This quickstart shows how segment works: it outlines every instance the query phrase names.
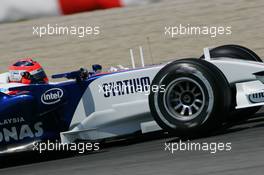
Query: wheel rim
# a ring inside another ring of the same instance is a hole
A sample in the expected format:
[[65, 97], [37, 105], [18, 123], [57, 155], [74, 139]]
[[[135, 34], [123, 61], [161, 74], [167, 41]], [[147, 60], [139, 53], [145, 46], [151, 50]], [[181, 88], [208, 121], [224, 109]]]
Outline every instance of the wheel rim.
[[164, 97], [165, 107], [166, 109], [172, 117], [178, 120], [184, 121], [188, 121], [193, 119], [197, 117], [201, 112], [204, 107], [205, 103], [205, 94], [203, 89], [198, 82], [190, 78], [186, 77], [181, 77], [183, 78], [178, 78], [173, 81], [167, 86], [166, 91]]

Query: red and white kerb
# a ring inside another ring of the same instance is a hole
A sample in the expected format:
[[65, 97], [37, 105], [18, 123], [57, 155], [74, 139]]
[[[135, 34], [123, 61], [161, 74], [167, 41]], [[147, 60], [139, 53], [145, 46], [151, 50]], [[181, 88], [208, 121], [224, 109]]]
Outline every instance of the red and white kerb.
[[14, 21], [24, 19], [36, 18], [40, 17], [47, 16], [63, 15], [95, 10], [98, 9], [104, 9], [120, 7], [134, 5], [139, 5], [148, 4], [152, 2], [156, 2], [158, 0], [0, 0], [0, 22], [10, 21]]

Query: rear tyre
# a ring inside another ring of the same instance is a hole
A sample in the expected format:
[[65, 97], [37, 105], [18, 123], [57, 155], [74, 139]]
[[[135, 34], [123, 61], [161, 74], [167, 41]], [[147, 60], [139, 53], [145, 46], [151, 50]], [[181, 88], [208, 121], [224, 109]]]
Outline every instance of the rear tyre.
[[[245, 47], [238, 45], [223, 45], [210, 50], [210, 56], [213, 58], [225, 57], [244, 60], [250, 61], [263, 62], [259, 56], [256, 53], [249, 49]], [[253, 107], [242, 109], [238, 109], [240, 110], [235, 109], [235, 106], [233, 106], [231, 110], [229, 120], [233, 121], [246, 120], [248, 119], [260, 109], [262, 107]], [[233, 98], [233, 103], [231, 104], [236, 104], [236, 98], [234, 94]], [[236, 94], [236, 90], [234, 86], [233, 88], [232, 88], [235, 95]], [[199, 58], [203, 59], [204, 57], [204, 55], [203, 55]]]
[[220, 70], [212, 64], [203, 60], [193, 59], [185, 59], [183, 60], [179, 60], [171, 63], [166, 66], [157, 74], [152, 83], [152, 87], [158, 87], [166, 90], [157, 92], [151, 91], [149, 98], [149, 104], [151, 112], [156, 122], [165, 130], [174, 133], [179, 136], [198, 136], [206, 134], [220, 126], [225, 119], [226, 114], [228, 114], [231, 101], [231, 94], [229, 84]]

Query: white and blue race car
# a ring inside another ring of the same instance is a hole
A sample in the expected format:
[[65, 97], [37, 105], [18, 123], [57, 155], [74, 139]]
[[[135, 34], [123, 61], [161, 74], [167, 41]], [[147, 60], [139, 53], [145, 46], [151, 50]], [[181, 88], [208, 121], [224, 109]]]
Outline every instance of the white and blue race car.
[[[204, 50], [204, 55], [199, 59], [190, 58], [178, 60], [162, 64], [122, 70], [106, 73], [88, 73], [83, 69], [77, 71], [51, 76], [55, 78], [66, 78], [70, 80], [56, 83], [24, 85], [20, 84], [1, 82], [0, 87], [1, 91], [0, 96], [0, 148], [2, 152], [14, 151], [16, 147], [30, 144], [34, 142], [49, 140], [59, 140], [64, 143], [71, 143], [79, 140], [92, 141], [110, 138], [123, 137], [135, 133], [141, 132], [142, 134], [160, 130], [173, 133], [180, 136], [188, 136], [206, 133], [216, 129], [231, 116], [243, 117], [253, 114], [264, 104], [264, 65], [259, 57], [252, 51], [244, 47], [236, 45], [225, 45], [218, 47]], [[3, 90], [19, 92], [14, 95], [9, 95]], [[0, 80], [4, 80], [7, 73], [0, 75]]]

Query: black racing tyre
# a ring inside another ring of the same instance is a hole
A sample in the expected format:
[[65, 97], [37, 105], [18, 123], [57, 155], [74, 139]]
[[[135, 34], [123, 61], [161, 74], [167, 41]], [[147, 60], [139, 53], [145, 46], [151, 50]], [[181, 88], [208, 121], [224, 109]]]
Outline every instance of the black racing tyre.
[[[263, 62], [259, 56], [256, 53], [249, 49], [245, 47], [238, 45], [224, 45], [212, 49], [211, 51], [210, 49], [210, 56], [213, 58], [225, 57], [237, 59], [246, 60], [250, 61]], [[199, 58], [204, 58], [204, 55], [203, 55]]]
[[149, 104], [151, 112], [155, 120], [159, 125], [162, 128], [167, 131], [172, 132], [179, 136], [194, 136], [206, 134], [220, 126], [227, 116], [231, 102], [231, 91], [228, 82], [222, 72], [215, 66], [207, 61], [196, 59], [185, 59], [181, 60], [178, 60], [171, 63], [162, 68], [155, 77], [151, 85], [153, 89], [158, 87], [160, 91], [151, 91], [149, 98]]
[[[263, 62], [259, 56], [256, 53], [249, 49], [245, 47], [238, 45], [223, 45], [210, 50], [210, 56], [213, 58], [225, 57], [244, 60], [250, 61]], [[236, 110], [234, 105], [232, 109], [231, 110], [229, 119], [232, 121], [241, 120], [245, 120], [249, 118], [254, 114], [261, 108], [260, 106], [247, 108]], [[235, 87], [232, 87], [233, 91], [233, 94], [236, 94], [236, 92]], [[231, 104], [236, 104], [235, 100], [235, 95], [233, 97], [233, 103]], [[199, 58], [204, 58], [204, 55], [203, 55]]]

